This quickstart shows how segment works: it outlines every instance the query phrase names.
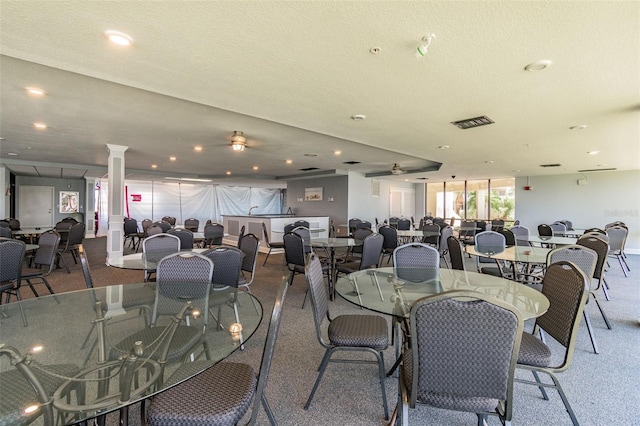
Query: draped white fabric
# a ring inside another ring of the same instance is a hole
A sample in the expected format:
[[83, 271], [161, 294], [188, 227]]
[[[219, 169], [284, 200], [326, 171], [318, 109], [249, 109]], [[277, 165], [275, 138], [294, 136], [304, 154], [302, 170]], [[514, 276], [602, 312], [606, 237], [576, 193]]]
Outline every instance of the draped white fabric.
[[[283, 198], [281, 189], [218, 186], [210, 185], [199, 185], [183, 183], [149, 182], [125, 181], [125, 191], [127, 198], [125, 205], [125, 215], [137, 219], [139, 223], [146, 218], [156, 221], [165, 216], [175, 216], [178, 224], [189, 218], [195, 218], [200, 220], [201, 228], [208, 219], [222, 223], [222, 215], [246, 215], [251, 207], [259, 206], [252, 211], [253, 214], [278, 214], [282, 212], [282, 206]], [[107, 223], [108, 183], [107, 179], [101, 179], [99, 183], [99, 192], [98, 201], [99, 221], [98, 236], [106, 235]]]

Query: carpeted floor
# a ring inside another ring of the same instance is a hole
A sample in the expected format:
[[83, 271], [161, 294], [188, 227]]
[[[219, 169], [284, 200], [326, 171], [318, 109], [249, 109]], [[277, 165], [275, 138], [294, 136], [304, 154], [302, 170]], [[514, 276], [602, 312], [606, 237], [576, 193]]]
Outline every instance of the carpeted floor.
[[[316, 340], [312, 314], [309, 308], [301, 309], [306, 287], [304, 276], [296, 276], [288, 294], [266, 394], [280, 425], [380, 425], [385, 424], [376, 367], [370, 365], [330, 364], [309, 410], [302, 409], [315, 379], [318, 366], [324, 351]], [[581, 425], [640, 425], [640, 281], [639, 276], [640, 256], [629, 255], [628, 262], [633, 272], [626, 279], [614, 259], [607, 275], [612, 300], [602, 302], [613, 325], [613, 330], [607, 330], [594, 302], [587, 305], [601, 351], [597, 356], [592, 351], [587, 332], [582, 323], [572, 368], [558, 375]], [[521, 425], [567, 425], [572, 424], [556, 392], [550, 392], [550, 401], [543, 401], [536, 387], [516, 384], [513, 423]], [[142, 281], [142, 271], [128, 271], [105, 266], [106, 238], [84, 240], [96, 286]], [[258, 271], [252, 290], [263, 304], [265, 312], [270, 312], [278, 283], [288, 271], [283, 266], [282, 255], [271, 255], [268, 264], [263, 267], [264, 254], [260, 254]], [[474, 415], [421, 406], [410, 412], [410, 423], [416, 425], [452, 425], [477, 424]], [[50, 276], [50, 281], [56, 293], [84, 288], [81, 268], [68, 258], [71, 274], [56, 269]], [[267, 327], [266, 318], [256, 335], [246, 343], [245, 350], [234, 353], [228, 360], [250, 363], [258, 370]], [[338, 298], [330, 307], [333, 314], [352, 313], [368, 313]], [[387, 378], [386, 387], [390, 409], [396, 404], [397, 378]], [[390, 348], [385, 355], [388, 367], [395, 361]], [[140, 424], [135, 408], [130, 415], [132, 425]], [[471, 259], [466, 259], [468, 271], [476, 270]], [[266, 417], [261, 411], [258, 424], [268, 424]], [[23, 297], [31, 297], [29, 289], [22, 289]], [[500, 424], [496, 419], [490, 418], [489, 424]], [[116, 418], [109, 418], [109, 424], [116, 424]]]

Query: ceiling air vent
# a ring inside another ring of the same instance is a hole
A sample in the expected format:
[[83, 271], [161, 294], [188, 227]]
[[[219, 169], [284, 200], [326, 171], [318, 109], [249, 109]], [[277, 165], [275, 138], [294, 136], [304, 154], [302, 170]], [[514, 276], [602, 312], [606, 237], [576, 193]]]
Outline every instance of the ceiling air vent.
[[319, 168], [315, 167], [310, 167], [306, 168], [298, 169], [301, 171], [306, 171], [319, 170]]
[[560, 164], [554, 163], [556, 164], [543, 164], [539, 166], [542, 167], [546, 167], [544, 168], [555, 167], [559, 167], [562, 165]]
[[452, 122], [452, 124], [463, 130], [473, 128], [494, 123], [495, 122], [486, 116], [481, 116]]
[[616, 168], [602, 168], [600, 169], [590, 169], [578, 170], [579, 173], [591, 172], [608, 171], [614, 171], [618, 169]]
[[351, 165], [359, 164], [362, 162], [358, 161], [346, 161], [342, 163], [344, 164]]

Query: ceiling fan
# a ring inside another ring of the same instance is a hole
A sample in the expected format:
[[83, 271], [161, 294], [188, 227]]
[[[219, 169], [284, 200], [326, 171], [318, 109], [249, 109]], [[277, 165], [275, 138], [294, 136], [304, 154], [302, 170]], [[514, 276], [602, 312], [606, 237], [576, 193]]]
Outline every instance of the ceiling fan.
[[395, 176], [406, 174], [421, 173], [425, 172], [436, 171], [440, 169], [442, 163], [433, 162], [429, 162], [427, 166], [415, 169], [405, 169], [401, 167], [399, 163], [394, 163], [390, 170], [383, 171], [377, 172], [366, 173], [365, 177]]

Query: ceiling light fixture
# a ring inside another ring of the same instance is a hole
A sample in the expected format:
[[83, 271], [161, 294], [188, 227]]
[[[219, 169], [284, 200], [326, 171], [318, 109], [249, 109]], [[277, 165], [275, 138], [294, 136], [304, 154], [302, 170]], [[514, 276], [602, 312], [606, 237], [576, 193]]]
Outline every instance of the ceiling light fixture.
[[170, 156], [169, 159], [171, 161], [176, 161], [177, 158], [174, 156]]
[[244, 136], [242, 131], [234, 131], [234, 133], [231, 138], [231, 146], [234, 151], [239, 152], [243, 151], [246, 147], [246, 139]]
[[287, 163], [285, 164], [292, 164], [293, 162], [293, 160], [289, 159], [288, 158], [285, 162]]
[[539, 60], [541, 61], [534, 62], [529, 64], [525, 66], [525, 70], [530, 72], [537, 71], [541, 71], [547, 68], [552, 64], [552, 60]]
[[419, 45], [415, 53], [415, 56], [419, 58], [423, 57], [428, 53], [428, 49], [436, 35], [432, 33], [429, 34], [424, 36], [422, 39], [423, 44]]
[[588, 125], [583, 125], [585, 124], [581, 125], [578, 125], [569, 127], [570, 130], [583, 130], [588, 127], [586, 126]]
[[356, 114], [352, 116], [351, 115], [351, 119], [355, 121], [360, 121], [365, 120], [366, 116], [362, 114]]
[[334, 155], [338, 156], [342, 154], [342, 151], [338, 150], [335, 150], [334, 153]]
[[253, 165], [252, 170], [256, 171], [259, 170], [259, 166], [254, 166]]
[[36, 96], [44, 96], [46, 92], [43, 90], [36, 87], [26, 87], [25, 90], [26, 90], [28, 94]]
[[154, 169], [158, 167], [156, 164], [152, 164], [151, 167], [151, 168], [155, 168]]
[[33, 125], [36, 129], [41, 130], [43, 130], [47, 128], [47, 125], [44, 123], [39, 122], [37, 123], [33, 123]]
[[438, 146], [438, 148], [444, 150], [444, 149], [448, 149], [451, 147], [448, 145], [440, 145], [442, 146]]
[[194, 146], [194, 151], [199, 152], [200, 152], [204, 149], [200, 146]]
[[112, 30], [108, 30], [104, 33], [110, 41], [115, 44], [122, 46], [129, 46], [133, 43], [133, 39], [128, 35], [124, 33], [118, 31]]
[[231, 175], [231, 171], [226, 171], [226, 175]]
[[599, 153], [601, 151], [595, 150], [587, 152], [589, 155], [595, 155]]

